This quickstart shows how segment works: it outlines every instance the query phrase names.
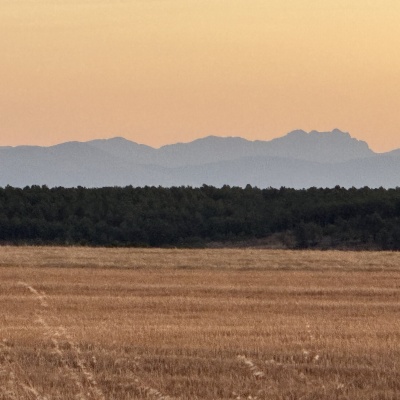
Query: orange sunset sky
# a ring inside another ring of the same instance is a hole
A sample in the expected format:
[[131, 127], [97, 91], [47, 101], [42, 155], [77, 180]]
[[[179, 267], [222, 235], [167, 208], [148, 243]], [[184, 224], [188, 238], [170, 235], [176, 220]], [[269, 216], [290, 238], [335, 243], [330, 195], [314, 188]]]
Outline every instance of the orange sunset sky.
[[366, 140], [376, 152], [400, 147], [400, 1], [396, 0], [60, 0], [0, 0], [0, 146], [26, 144], [49, 145], [71, 140], [81, 141], [118, 136], [157, 147], [164, 144], [190, 140], [209, 135], [232, 136], [268, 140], [296, 129], [324, 131], [339, 128], [359, 139]]

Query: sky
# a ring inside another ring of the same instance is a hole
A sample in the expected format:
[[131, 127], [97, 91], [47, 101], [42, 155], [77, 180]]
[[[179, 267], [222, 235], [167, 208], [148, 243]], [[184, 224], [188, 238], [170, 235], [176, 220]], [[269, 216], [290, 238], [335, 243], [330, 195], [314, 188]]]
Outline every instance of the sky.
[[0, 0], [0, 145], [49, 145], [72, 140], [82, 141], [119, 136], [156, 147], [169, 143], [186, 142], [209, 135], [239, 136], [252, 140], [270, 140], [295, 129], [327, 131], [338, 128], [361, 140], [367, 141], [372, 149], [381, 152], [400, 147], [400, 0], [65, 0]]

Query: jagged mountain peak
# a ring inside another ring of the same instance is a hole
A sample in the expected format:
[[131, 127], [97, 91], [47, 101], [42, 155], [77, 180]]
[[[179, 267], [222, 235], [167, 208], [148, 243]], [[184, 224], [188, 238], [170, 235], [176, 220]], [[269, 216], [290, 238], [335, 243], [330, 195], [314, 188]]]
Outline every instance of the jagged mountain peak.
[[301, 187], [343, 185], [349, 186], [372, 185], [400, 186], [400, 162], [397, 152], [379, 155], [375, 153], [363, 142], [338, 129], [327, 132], [312, 131], [308, 132], [298, 129], [282, 137], [268, 141], [252, 141], [239, 137], [222, 137], [211, 135], [186, 143], [179, 143], [157, 148], [139, 144], [119, 136], [108, 139], [101, 139], [84, 142], [69, 142], [49, 147], [32, 146], [0, 147], [0, 186], [12, 185], [21, 187], [34, 184], [46, 184], [50, 186], [100, 186], [149, 185], [162, 186], [185, 185], [198, 186], [204, 184], [227, 185], [257, 185], [261, 187], [276, 186]]
[[301, 129], [297, 129], [290, 132], [284, 136], [272, 140], [279, 140], [285, 138], [285, 137], [290, 138], [301, 138], [310, 140], [311, 139], [347, 139], [358, 140], [352, 137], [349, 132], [343, 131], [335, 127], [332, 131], [324, 131], [312, 130], [308, 132]]
[[308, 133], [308, 135], [313, 136], [337, 136], [349, 138], [351, 137], [349, 133], [347, 132], [341, 131], [340, 129], [336, 128], [335, 128], [331, 131], [321, 131], [313, 130]]

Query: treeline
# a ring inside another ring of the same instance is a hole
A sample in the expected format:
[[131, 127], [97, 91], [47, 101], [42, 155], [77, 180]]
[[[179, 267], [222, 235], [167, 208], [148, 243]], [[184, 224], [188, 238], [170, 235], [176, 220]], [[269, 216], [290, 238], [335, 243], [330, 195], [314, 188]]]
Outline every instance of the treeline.
[[218, 243], [224, 245], [263, 243], [292, 248], [331, 248], [400, 249], [400, 189], [341, 188], [296, 190], [287, 188], [276, 189], [243, 188], [226, 186], [219, 188], [205, 185], [199, 188], [183, 187], [163, 188], [159, 187], [123, 188], [116, 187], [95, 189], [77, 188], [49, 188], [45, 186], [34, 186], [21, 189], [8, 186], [0, 189], [0, 244], [37, 244], [115, 246], [168, 246], [197, 247]]

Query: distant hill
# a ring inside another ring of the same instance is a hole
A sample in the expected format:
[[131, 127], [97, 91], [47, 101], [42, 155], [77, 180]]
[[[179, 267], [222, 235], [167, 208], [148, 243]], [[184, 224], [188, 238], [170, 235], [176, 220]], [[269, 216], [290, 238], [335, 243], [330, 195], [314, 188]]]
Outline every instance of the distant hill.
[[95, 140], [87, 142], [69, 142], [49, 147], [30, 146], [0, 147], [0, 186], [9, 185], [19, 187], [38, 185], [73, 187], [77, 186], [92, 187], [115, 186], [199, 186], [206, 184], [217, 186], [227, 185], [238, 186], [279, 187], [283, 186], [296, 188], [341, 186], [346, 187], [378, 186], [389, 187], [400, 186], [400, 150], [382, 154], [374, 153], [365, 142], [353, 138], [347, 133], [336, 129], [331, 132], [324, 132], [296, 130], [282, 137], [269, 141], [251, 141], [237, 137], [222, 137], [210, 136], [187, 143], [180, 143], [164, 146], [158, 149], [136, 143], [120, 137], [104, 140]]

